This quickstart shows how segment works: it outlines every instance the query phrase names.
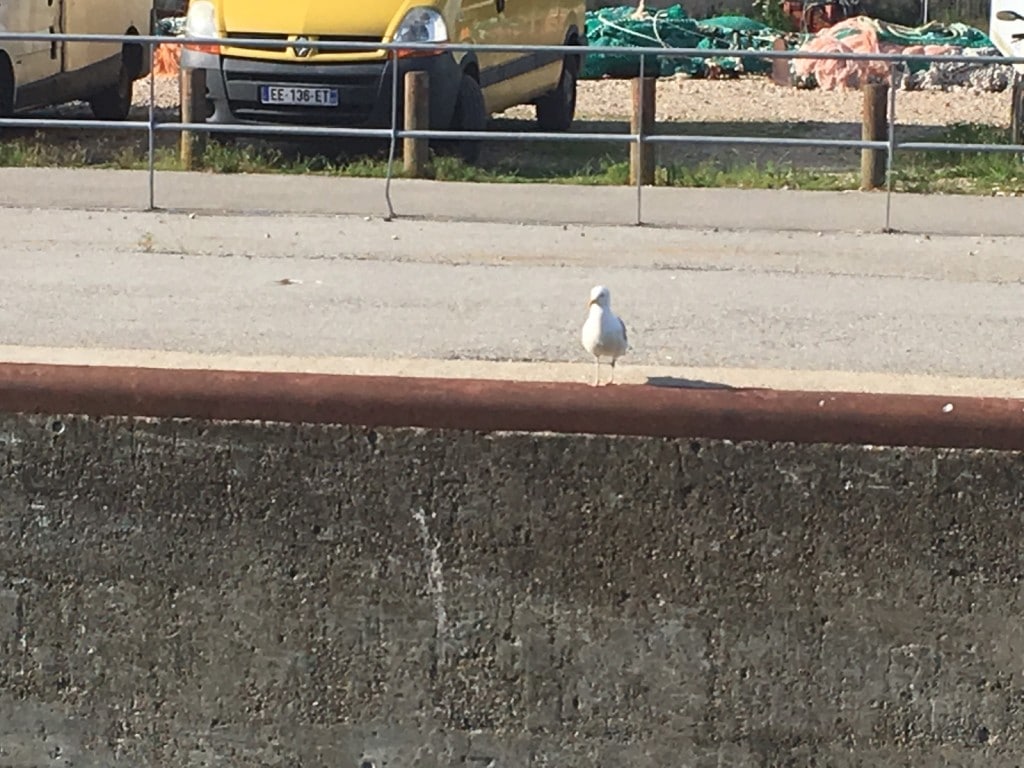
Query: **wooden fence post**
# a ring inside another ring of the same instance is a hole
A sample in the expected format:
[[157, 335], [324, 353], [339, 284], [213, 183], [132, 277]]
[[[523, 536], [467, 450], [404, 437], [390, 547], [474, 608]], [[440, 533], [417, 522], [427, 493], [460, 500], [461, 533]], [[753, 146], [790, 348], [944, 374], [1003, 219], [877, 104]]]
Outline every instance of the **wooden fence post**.
[[[883, 141], [887, 139], [888, 119], [888, 98], [890, 85], [886, 83], [867, 83], [862, 86], [863, 96], [862, 127], [862, 140]], [[876, 189], [884, 185], [886, 180], [886, 162], [887, 154], [884, 150], [874, 149], [862, 149], [861, 160], [861, 190], [869, 190]]]
[[[205, 119], [206, 83], [205, 69], [181, 69], [180, 74], [180, 120], [184, 123], [200, 122]], [[184, 170], [193, 170], [202, 160], [208, 136], [205, 132], [193, 132], [185, 130], [180, 133], [180, 161]]]
[[[632, 102], [631, 133], [646, 136], [654, 132], [656, 112], [656, 89], [657, 79], [652, 77], [637, 78], [632, 79]], [[630, 146], [630, 184], [635, 186], [638, 182], [644, 185], [653, 185], [655, 180], [656, 155], [654, 146], [648, 144], [640, 145], [634, 141]]]
[[1024, 143], [1024, 83], [1019, 73], [1015, 72], [1011, 90], [1010, 142], [1014, 144]]
[[[410, 71], [405, 74], [404, 110], [404, 129], [408, 131], [429, 130], [429, 74], [424, 71]], [[429, 143], [427, 139], [407, 137], [403, 139], [403, 164], [406, 175], [415, 178], [425, 177], [429, 159]]]

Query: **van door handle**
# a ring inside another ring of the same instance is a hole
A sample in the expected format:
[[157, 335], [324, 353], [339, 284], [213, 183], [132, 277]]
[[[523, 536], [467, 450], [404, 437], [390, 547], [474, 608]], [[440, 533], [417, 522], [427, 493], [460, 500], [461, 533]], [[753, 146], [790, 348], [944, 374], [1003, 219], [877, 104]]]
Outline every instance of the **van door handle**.
[[506, 3], [505, 0], [495, 0], [496, 8], [498, 13], [504, 13]]

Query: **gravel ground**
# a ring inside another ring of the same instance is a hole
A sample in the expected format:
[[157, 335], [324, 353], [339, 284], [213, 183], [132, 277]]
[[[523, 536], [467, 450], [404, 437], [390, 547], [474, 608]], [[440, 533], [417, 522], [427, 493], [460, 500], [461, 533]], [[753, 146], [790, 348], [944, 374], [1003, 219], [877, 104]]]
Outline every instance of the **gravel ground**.
[[[749, 77], [727, 80], [692, 79], [679, 77], [660, 80], [658, 86], [658, 120], [670, 121], [737, 122], [798, 122], [821, 123], [860, 122], [862, 96], [859, 91], [831, 91], [790, 88], [776, 85], [767, 77]], [[973, 121], [1000, 125], [1009, 123], [1009, 95], [1005, 93], [984, 93], [961, 89], [957, 91], [897, 91], [897, 113], [898, 122], [919, 125], [945, 124], [962, 121]], [[605, 80], [581, 82], [579, 97], [579, 111], [582, 116], [627, 117], [630, 109], [631, 85], [628, 81]]]
[[[714, 122], [789, 122], [834, 124], [860, 122], [861, 93], [857, 91], [807, 90], [777, 86], [764, 76], [723, 80], [693, 79], [679, 77], [660, 80], [658, 86], [658, 121]], [[897, 114], [899, 123], [915, 125], [944, 125], [957, 122], [974, 122], [1007, 126], [1009, 122], [1009, 94], [956, 89], [948, 91], [897, 91]], [[581, 120], [628, 120], [631, 100], [630, 82], [621, 80], [580, 82], [577, 114]], [[178, 106], [178, 83], [176, 77], [157, 77], [156, 82], [156, 104], [161, 107], [172, 108]], [[149, 104], [148, 82], [136, 85], [136, 105], [145, 106]], [[503, 115], [512, 118], [532, 118], [532, 107], [516, 107]]]
[[[660, 79], [657, 90], [659, 131], [684, 134], [775, 135], [787, 137], [856, 138], [860, 136], [862, 95], [859, 91], [808, 90], [778, 86], [766, 77], [756, 76], [733, 79], [706, 80], [681, 77]], [[1010, 106], [1009, 92], [987, 92], [958, 88], [949, 90], [897, 91], [896, 114], [901, 138], [928, 136], [938, 127], [964, 121], [1008, 127]], [[851, 170], [859, 166], [858, 150], [756, 146], [675, 144], [658, 146], [660, 164], [694, 164], [713, 159], [718, 164], [781, 163], [820, 169]], [[631, 98], [631, 82], [621, 80], [584, 81], [579, 85], [577, 130], [620, 132], [627, 130]], [[169, 111], [165, 119], [174, 119], [178, 101], [178, 79], [172, 76], [156, 78], [156, 106]], [[533, 124], [533, 107], [516, 107], [499, 116], [498, 125], [505, 130], [530, 130]], [[496, 143], [485, 148], [485, 161], [528, 153], [529, 144], [513, 150]], [[136, 106], [143, 108], [149, 103], [148, 81], [136, 85]], [[626, 149], [620, 145], [615, 150], [624, 153]]]

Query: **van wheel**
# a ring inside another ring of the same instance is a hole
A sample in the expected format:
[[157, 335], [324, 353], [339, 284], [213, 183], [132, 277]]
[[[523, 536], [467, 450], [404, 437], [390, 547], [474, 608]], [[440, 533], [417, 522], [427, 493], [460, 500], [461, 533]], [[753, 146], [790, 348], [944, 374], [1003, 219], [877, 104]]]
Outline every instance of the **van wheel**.
[[[487, 126], [488, 116], [482, 90], [478, 82], [471, 75], [463, 73], [461, 80], [450, 129], [464, 131], [484, 131]], [[468, 164], [476, 164], [479, 160], [482, 148], [481, 140], [445, 140], [436, 142], [438, 153], [457, 156]]]
[[558, 84], [554, 90], [536, 100], [536, 117], [539, 128], [546, 132], [564, 132], [570, 128], [574, 119], [577, 95], [578, 69], [577, 56], [567, 56], [564, 60], [561, 74]]
[[89, 103], [93, 115], [99, 120], [114, 121], [122, 121], [128, 117], [133, 102], [133, 79], [125, 62], [122, 61], [118, 82], [91, 97]]

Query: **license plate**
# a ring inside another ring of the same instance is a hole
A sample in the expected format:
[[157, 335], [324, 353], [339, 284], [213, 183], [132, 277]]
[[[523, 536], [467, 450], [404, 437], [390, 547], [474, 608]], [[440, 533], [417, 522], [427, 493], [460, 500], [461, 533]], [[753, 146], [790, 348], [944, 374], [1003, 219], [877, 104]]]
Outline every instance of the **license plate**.
[[337, 107], [339, 102], [337, 89], [295, 86], [261, 85], [260, 90], [260, 103], [267, 104], [319, 107]]

